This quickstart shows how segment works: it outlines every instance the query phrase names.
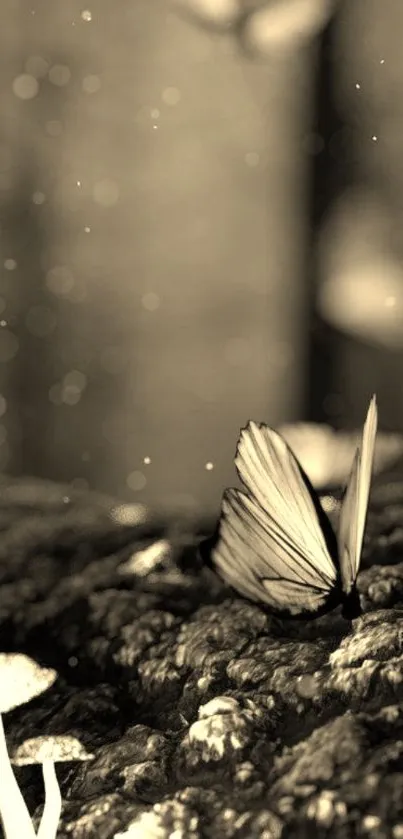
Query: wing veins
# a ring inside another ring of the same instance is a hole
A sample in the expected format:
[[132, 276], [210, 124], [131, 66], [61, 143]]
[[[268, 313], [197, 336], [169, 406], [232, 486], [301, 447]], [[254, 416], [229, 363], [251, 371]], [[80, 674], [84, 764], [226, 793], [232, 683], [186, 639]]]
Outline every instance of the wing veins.
[[[279, 547], [285, 546], [291, 553], [290, 558], [294, 567], [292, 569], [294, 574], [301, 574], [302, 568], [307, 566], [315, 579], [319, 575], [327, 588], [336, 575], [335, 568], [333, 578], [329, 578], [323, 570], [317, 566], [303, 550], [300, 545], [293, 540], [286, 532], [282, 526], [273, 518], [272, 514], [262, 510], [258, 504], [254, 505], [251, 499], [243, 493], [235, 491], [236, 497], [240, 505], [244, 507], [252, 517], [258, 521], [263, 531], [269, 538], [273, 539]], [[293, 554], [296, 554], [298, 559], [294, 558]]]
[[[306, 498], [301, 490], [301, 483], [303, 486], [303, 478], [293, 456], [281, 460], [280, 455], [273, 441], [277, 442], [283, 449], [286, 454], [290, 453], [287, 446], [279, 435], [269, 429], [270, 439], [265, 435], [262, 428], [258, 429], [266, 444], [266, 457], [273, 462], [274, 469], [268, 470], [264, 463], [261, 442], [256, 434], [256, 426], [251, 423], [251, 432], [254, 436], [255, 444], [253, 451], [249, 451], [250, 458], [256, 468], [256, 460], [253, 455], [256, 454], [260, 468], [259, 471], [262, 478], [270, 481], [272, 494], [280, 498], [283, 515], [287, 513], [289, 507], [280, 486], [270, 478], [270, 471], [280, 474], [291, 470], [292, 480], [299, 488], [299, 493], [293, 495], [293, 502], [296, 507], [297, 516], [290, 526], [296, 538], [302, 539], [301, 529], [298, 525], [298, 520], [302, 520], [319, 546], [320, 540], [316, 531], [306, 523], [312, 522], [312, 509], [313, 505], [310, 497]], [[255, 492], [258, 502], [262, 504], [261, 498]], [[247, 466], [245, 457], [243, 457], [244, 464]], [[244, 477], [240, 473], [241, 480]], [[263, 508], [268, 509], [266, 504]], [[305, 503], [301, 503], [302, 499]], [[241, 458], [242, 453], [240, 449]]]
[[[309, 561], [298, 546], [293, 544], [281, 529], [269, 529], [263, 517], [266, 515], [257, 504], [240, 491], [235, 489], [226, 491], [223, 502], [223, 517], [220, 528], [220, 537], [224, 539], [231, 530], [247, 549], [246, 553], [252, 549], [255, 555], [260, 556], [259, 567], [259, 573], [261, 577], [269, 576], [277, 573], [278, 577], [287, 577], [290, 573], [294, 575], [306, 586], [314, 586], [326, 591], [331, 587], [336, 576], [336, 571], [334, 567], [334, 579], [330, 579], [318, 571]], [[273, 563], [272, 556], [276, 558], [278, 567]]]
[[[254, 424], [250, 423], [246, 430], [242, 432], [235, 461], [238, 473], [243, 483], [265, 513], [270, 515], [273, 520], [286, 521], [288, 533], [296, 544], [304, 545], [304, 557], [307, 553], [316, 570], [319, 560], [322, 570], [334, 579], [334, 566], [328, 551], [313, 502], [296, 459], [289, 448], [279, 435], [270, 429], [265, 429], [266, 434]], [[288, 497], [283, 494], [281, 482], [290, 489]], [[265, 445], [265, 468], [261, 449]], [[273, 480], [273, 475], [277, 476], [277, 482]], [[251, 435], [252, 443], [248, 440]]]

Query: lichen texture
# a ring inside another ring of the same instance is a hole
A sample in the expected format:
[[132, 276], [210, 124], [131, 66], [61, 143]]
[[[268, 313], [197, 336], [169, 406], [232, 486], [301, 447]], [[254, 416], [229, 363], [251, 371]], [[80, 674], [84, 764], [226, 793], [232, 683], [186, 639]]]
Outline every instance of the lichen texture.
[[[398, 475], [374, 483], [359, 585], [364, 614], [350, 624], [337, 611], [313, 621], [282, 621], [231, 592], [197, 557], [198, 534], [166, 529], [149, 521], [143, 509], [121, 505], [110, 499], [44, 482], [4, 479], [0, 486], [0, 652], [28, 655], [42, 667], [57, 670], [57, 677], [41, 695], [3, 715], [10, 756], [18, 755], [25, 741], [48, 735], [75, 737], [92, 759], [64, 761], [56, 767], [63, 799], [58, 839], [208, 839], [295, 839], [365, 837], [403, 839], [403, 481]], [[37, 830], [43, 807], [43, 782], [39, 766], [22, 765], [14, 771]]]

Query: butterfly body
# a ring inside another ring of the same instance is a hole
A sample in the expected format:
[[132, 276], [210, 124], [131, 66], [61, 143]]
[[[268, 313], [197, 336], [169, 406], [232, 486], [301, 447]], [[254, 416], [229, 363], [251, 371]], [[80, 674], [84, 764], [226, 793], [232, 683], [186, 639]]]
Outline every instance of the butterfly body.
[[350, 619], [358, 616], [361, 610], [356, 581], [359, 568], [368, 502], [377, 424], [376, 399], [372, 397], [362, 435], [361, 443], [357, 450], [341, 508], [338, 530], [336, 535], [307, 476], [284, 439], [274, 429], [251, 422], [241, 432], [235, 460], [236, 469], [246, 490], [229, 489], [224, 492], [220, 522], [216, 534], [202, 552], [225, 580], [244, 596], [259, 603], [279, 615], [296, 618], [318, 617], [341, 604], [344, 616]]

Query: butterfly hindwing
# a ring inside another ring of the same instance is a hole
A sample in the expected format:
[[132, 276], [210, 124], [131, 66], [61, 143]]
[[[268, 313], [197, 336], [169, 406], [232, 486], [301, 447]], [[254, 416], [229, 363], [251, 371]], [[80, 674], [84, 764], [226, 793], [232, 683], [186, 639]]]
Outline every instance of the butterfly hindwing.
[[238, 473], [248, 492], [228, 489], [224, 495], [218, 539], [212, 554], [213, 562], [226, 580], [235, 588], [249, 598], [265, 603], [277, 611], [294, 616], [322, 611], [331, 594], [337, 593], [337, 569], [329, 554], [314, 502], [298, 462], [285, 442], [276, 432], [266, 426], [250, 423], [241, 433], [235, 461]]
[[368, 504], [377, 426], [377, 408], [375, 395], [370, 403], [362, 434], [361, 443], [355, 455], [340, 514], [338, 533], [338, 551], [343, 590], [347, 595], [355, 583], [359, 568]]
[[279, 526], [267, 527], [266, 515], [256, 502], [244, 493], [231, 488], [224, 493], [218, 543], [213, 551], [213, 563], [227, 582], [246, 597], [269, 606], [275, 611], [295, 615], [320, 611], [326, 603], [332, 586], [327, 581], [316, 577], [312, 569], [301, 560], [301, 556], [296, 547], [286, 540]]

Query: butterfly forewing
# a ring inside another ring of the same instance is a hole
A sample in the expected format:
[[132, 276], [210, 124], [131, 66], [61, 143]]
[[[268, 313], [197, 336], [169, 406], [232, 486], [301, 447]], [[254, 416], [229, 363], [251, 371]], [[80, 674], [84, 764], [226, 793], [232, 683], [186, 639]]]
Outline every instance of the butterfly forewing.
[[250, 493], [267, 516], [267, 523], [274, 522], [286, 541], [294, 545], [302, 563], [314, 567], [316, 575], [324, 577], [331, 583], [336, 579], [335, 565], [328, 551], [325, 539], [315, 507], [300, 467], [291, 450], [278, 433], [266, 426], [260, 426], [252, 422], [241, 433], [235, 463], [240, 478]]
[[338, 531], [338, 546], [339, 560], [343, 589], [347, 594], [351, 589], [357, 577], [360, 562], [365, 525], [367, 513], [374, 454], [377, 425], [377, 408], [375, 395], [371, 400], [363, 430], [361, 442], [354, 459], [352, 468], [341, 510]]

